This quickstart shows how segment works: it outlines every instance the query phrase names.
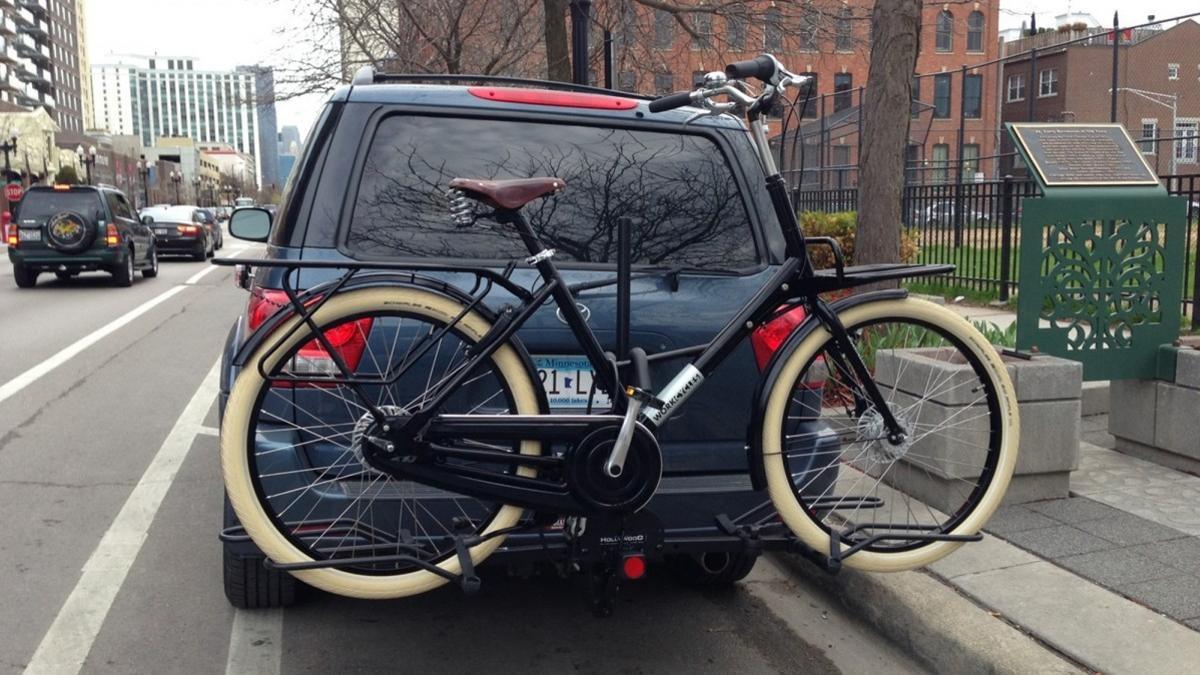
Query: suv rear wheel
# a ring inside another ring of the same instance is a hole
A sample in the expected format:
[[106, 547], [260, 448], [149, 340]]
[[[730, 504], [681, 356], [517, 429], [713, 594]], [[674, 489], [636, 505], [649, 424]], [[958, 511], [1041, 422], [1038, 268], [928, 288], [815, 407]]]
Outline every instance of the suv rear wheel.
[[14, 263], [13, 270], [14, 277], [16, 284], [19, 288], [31, 288], [35, 286], [37, 280], [38, 272], [28, 269], [23, 265], [18, 263]]
[[242, 557], [224, 548], [223, 578], [225, 595], [233, 606], [240, 609], [258, 609], [284, 607], [295, 604], [298, 581], [288, 573], [264, 566], [265, 558], [261, 556]]
[[149, 256], [148, 266], [142, 270], [142, 274], [143, 278], [154, 278], [158, 276], [159, 265], [157, 251], [156, 247], [152, 247]]
[[121, 287], [128, 287], [132, 285], [134, 274], [134, 257], [132, 249], [127, 249], [123, 260], [119, 262], [117, 267], [112, 270], [113, 280], [114, 285]]

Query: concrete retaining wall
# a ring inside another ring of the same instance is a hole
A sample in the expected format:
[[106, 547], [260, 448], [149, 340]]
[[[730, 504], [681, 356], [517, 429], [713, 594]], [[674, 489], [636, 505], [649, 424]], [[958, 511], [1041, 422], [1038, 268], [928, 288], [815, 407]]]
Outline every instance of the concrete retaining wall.
[[1200, 349], [1180, 349], [1177, 353], [1174, 381], [1150, 380], [1112, 381], [1110, 390], [1111, 404], [1109, 431], [1115, 438], [1117, 450], [1176, 469], [1200, 474], [1200, 434], [1196, 434], [1196, 424], [1200, 414]]

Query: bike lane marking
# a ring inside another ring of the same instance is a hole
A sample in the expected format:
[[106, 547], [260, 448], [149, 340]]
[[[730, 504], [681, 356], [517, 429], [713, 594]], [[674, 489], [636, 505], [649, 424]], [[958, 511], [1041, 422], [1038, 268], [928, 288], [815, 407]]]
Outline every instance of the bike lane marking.
[[[182, 283], [186, 286], [195, 285], [202, 277], [218, 268], [217, 265], [210, 264], [204, 269], [194, 274]], [[245, 247], [233, 250], [228, 254], [221, 257], [230, 258], [236, 257], [247, 250], [252, 247]]]
[[281, 672], [283, 625], [283, 609], [269, 609], [250, 611], [238, 609], [235, 613], [230, 636], [226, 670], [227, 675], [276, 675]]
[[143, 303], [137, 307], [80, 339], [0, 386], [0, 402], [4, 401], [98, 342], [184, 290], [187, 286], [177, 285]]
[[26, 668], [26, 673], [77, 673], [82, 667], [117, 595], [144, 542], [158, 510], [203, 423], [204, 418], [216, 397], [219, 384], [220, 359], [213, 365], [188, 403], [114, 520], [83, 567], [81, 576], [47, 631]]

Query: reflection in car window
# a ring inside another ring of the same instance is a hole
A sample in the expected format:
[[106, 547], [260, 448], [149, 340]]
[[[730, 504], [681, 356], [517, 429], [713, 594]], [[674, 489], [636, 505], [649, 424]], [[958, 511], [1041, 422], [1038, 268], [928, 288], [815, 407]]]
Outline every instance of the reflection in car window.
[[353, 252], [375, 256], [474, 258], [504, 260], [529, 255], [514, 231], [485, 219], [470, 227], [455, 226], [448, 214], [445, 192], [454, 177], [494, 179], [558, 176], [568, 185], [558, 196], [533, 202], [523, 210], [545, 244], [557, 250], [559, 261], [613, 263], [617, 257], [616, 222], [625, 216], [633, 221], [633, 261], [640, 264], [693, 267], [747, 267], [758, 261], [747, 212], [734, 177], [714, 142], [701, 136], [523, 122], [392, 116], [381, 122], [366, 161], [346, 240]]

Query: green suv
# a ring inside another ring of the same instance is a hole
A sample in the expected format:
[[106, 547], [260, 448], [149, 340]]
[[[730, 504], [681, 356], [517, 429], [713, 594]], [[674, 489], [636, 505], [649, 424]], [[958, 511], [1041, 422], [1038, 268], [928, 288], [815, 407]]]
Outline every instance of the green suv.
[[52, 271], [59, 279], [66, 280], [85, 271], [104, 271], [112, 274], [115, 286], [130, 287], [137, 269], [147, 279], [158, 275], [158, 260], [153, 231], [139, 220], [125, 196], [117, 188], [106, 186], [56, 186], [32, 186], [16, 206], [8, 240], [8, 253], [17, 287], [30, 288], [36, 285], [38, 274]]

